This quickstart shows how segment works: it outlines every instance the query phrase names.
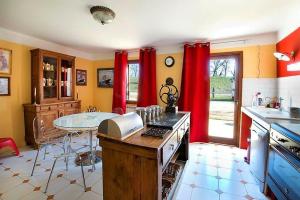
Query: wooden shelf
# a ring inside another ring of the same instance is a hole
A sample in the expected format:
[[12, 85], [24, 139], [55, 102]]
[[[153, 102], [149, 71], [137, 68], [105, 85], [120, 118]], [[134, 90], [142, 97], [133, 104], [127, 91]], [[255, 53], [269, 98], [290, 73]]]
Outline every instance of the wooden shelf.
[[186, 162], [184, 161], [177, 161], [176, 164], [178, 164], [180, 167], [176, 177], [175, 182], [171, 185], [171, 189], [166, 199], [168, 200], [172, 200], [172, 199], [174, 195], [178, 184], [183, 172], [185, 165]]

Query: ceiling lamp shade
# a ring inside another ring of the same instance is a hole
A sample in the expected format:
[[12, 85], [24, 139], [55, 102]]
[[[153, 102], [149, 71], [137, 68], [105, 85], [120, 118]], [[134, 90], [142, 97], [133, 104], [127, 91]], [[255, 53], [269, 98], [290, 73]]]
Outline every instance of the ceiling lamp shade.
[[102, 25], [107, 24], [112, 22], [115, 17], [115, 13], [110, 9], [106, 7], [102, 6], [93, 6], [90, 10], [91, 14], [92, 14], [94, 19], [102, 24]]
[[290, 54], [278, 52], [275, 52], [274, 55], [278, 60], [283, 61], [289, 61], [294, 58], [294, 52], [293, 50]]

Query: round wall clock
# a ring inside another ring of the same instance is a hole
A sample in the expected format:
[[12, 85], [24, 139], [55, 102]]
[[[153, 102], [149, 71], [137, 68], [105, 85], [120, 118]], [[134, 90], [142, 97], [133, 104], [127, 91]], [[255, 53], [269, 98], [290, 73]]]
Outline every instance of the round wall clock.
[[175, 61], [175, 59], [171, 56], [167, 56], [165, 59], [165, 65], [168, 67], [172, 67], [174, 65]]

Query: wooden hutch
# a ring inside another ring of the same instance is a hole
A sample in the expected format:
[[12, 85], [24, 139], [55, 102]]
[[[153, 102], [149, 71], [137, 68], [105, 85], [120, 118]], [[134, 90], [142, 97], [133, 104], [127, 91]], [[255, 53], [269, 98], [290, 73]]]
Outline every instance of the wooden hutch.
[[28, 145], [35, 145], [32, 126], [34, 117], [38, 117], [44, 121], [46, 134], [53, 129], [53, 120], [59, 117], [80, 112], [81, 108], [80, 101], [74, 99], [75, 81], [75, 57], [45, 50], [39, 49], [31, 50], [31, 104], [24, 104], [25, 132], [25, 140]]

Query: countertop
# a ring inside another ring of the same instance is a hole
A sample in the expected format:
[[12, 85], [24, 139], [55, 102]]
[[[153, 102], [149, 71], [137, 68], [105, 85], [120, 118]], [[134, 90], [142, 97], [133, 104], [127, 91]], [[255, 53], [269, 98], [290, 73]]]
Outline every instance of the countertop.
[[[138, 146], [150, 149], [154, 149], [156, 150], [161, 148], [170, 138], [173, 134], [174, 130], [170, 130], [166, 133], [165, 137], [161, 139], [161, 138], [152, 137], [142, 136], [141, 134], [149, 129], [151, 127], [146, 127], [141, 130], [138, 131], [124, 140], [113, 138], [110, 137], [105, 134], [101, 133], [98, 133], [97, 137], [100, 138], [112, 141], [119, 143], [123, 143], [129, 145]], [[190, 113], [188, 112], [178, 112], [185, 114], [176, 124], [177, 124], [176, 127], [179, 127], [189, 116], [190, 118]]]
[[[260, 110], [259, 108], [247, 107], [242, 107], [241, 109], [243, 113], [244, 113], [264, 127], [269, 130], [270, 130], [271, 126], [271, 124], [276, 123], [281, 125], [288, 129], [289, 129], [289, 126], [293, 126], [298, 125], [300, 126], [300, 120], [298, 119], [285, 119], [269, 118], [269, 117], [267, 118], [263, 116], [262, 115], [259, 110]], [[266, 110], [267, 108], [263, 109]]]

